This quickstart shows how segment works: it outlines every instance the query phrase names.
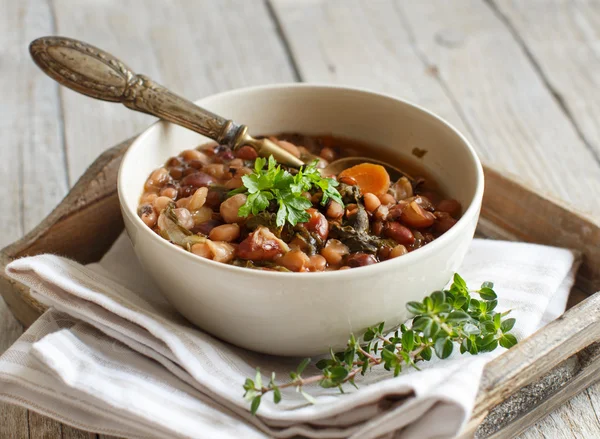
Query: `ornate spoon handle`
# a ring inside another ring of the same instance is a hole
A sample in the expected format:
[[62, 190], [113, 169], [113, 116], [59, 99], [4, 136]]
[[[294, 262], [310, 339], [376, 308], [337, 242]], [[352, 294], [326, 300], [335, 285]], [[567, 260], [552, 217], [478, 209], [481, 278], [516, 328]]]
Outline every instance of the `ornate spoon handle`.
[[30, 53], [36, 64], [49, 76], [64, 86], [83, 94], [98, 99], [122, 103], [131, 109], [153, 115], [197, 132], [218, 142], [236, 148], [246, 143], [251, 144], [258, 142], [247, 134], [247, 127], [233, 122], [210, 112], [177, 95], [145, 76], [136, 74], [122, 62], [107, 52], [85, 43], [64, 37], [45, 37], [34, 40], [30, 45]]

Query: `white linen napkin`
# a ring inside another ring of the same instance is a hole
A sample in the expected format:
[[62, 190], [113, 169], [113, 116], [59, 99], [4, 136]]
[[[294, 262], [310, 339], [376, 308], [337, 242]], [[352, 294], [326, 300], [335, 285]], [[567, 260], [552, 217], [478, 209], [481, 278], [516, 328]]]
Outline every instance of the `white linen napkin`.
[[[396, 379], [379, 367], [357, 380], [358, 391], [349, 386], [346, 394], [312, 385], [304, 389], [316, 398], [316, 404], [312, 405], [293, 389], [284, 389], [282, 402], [275, 406], [270, 395], [264, 397], [257, 415], [253, 417], [243, 396], [242, 384], [259, 367], [268, 378], [273, 370], [282, 383], [300, 359], [275, 357], [243, 350], [214, 338], [191, 325], [165, 300], [138, 264], [129, 241], [123, 234], [100, 263], [83, 266], [59, 256], [43, 255], [16, 260], [6, 268], [10, 276], [30, 287], [35, 298], [51, 308], [0, 358], [0, 399], [24, 406], [82, 429], [124, 437], [239, 438], [285, 437], [338, 438], [346, 437], [443, 438], [455, 436], [469, 418], [485, 364], [504, 350], [476, 356], [454, 354], [448, 359], [421, 363], [421, 371], [406, 370]], [[475, 239], [459, 272], [473, 288], [488, 280], [494, 281], [499, 298], [499, 309], [510, 309], [517, 322], [514, 333], [520, 340], [563, 313], [578, 264], [578, 257], [573, 251], [529, 244]]]

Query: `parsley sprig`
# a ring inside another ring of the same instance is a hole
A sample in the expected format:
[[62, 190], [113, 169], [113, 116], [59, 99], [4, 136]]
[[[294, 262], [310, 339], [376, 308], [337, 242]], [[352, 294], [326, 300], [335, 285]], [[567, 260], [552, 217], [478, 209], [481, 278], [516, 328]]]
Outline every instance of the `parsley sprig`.
[[293, 225], [308, 221], [311, 216], [305, 211], [311, 207], [313, 203], [302, 195], [313, 190], [320, 190], [324, 194], [320, 203], [324, 206], [331, 199], [343, 205], [341, 197], [337, 190], [338, 182], [334, 179], [322, 177], [317, 167], [317, 161], [303, 167], [294, 175], [279, 165], [271, 155], [268, 160], [260, 157], [255, 160], [254, 172], [242, 177], [243, 186], [229, 193], [230, 195], [241, 193], [247, 194], [246, 203], [240, 207], [238, 214], [242, 217], [246, 217], [251, 214], [256, 215], [268, 208], [273, 199], [277, 202], [278, 208], [276, 219], [276, 225], [281, 228], [286, 221]]
[[303, 390], [304, 385], [315, 383], [324, 388], [337, 387], [343, 394], [343, 385], [348, 383], [356, 387], [355, 378], [358, 374], [364, 375], [374, 366], [381, 365], [396, 376], [406, 367], [418, 368], [416, 363], [430, 360], [434, 355], [441, 359], [447, 359], [458, 345], [461, 354], [468, 353], [474, 355], [495, 350], [499, 345], [508, 349], [517, 343], [516, 337], [510, 333], [515, 323], [515, 318], [505, 318], [509, 312], [496, 312], [497, 298], [492, 282], [484, 282], [479, 290], [470, 290], [461, 276], [455, 274], [451, 287], [447, 290], [434, 292], [419, 302], [409, 302], [406, 307], [413, 316], [412, 322], [403, 325], [391, 334], [384, 334], [384, 322], [366, 329], [361, 341], [351, 334], [345, 351], [336, 353], [330, 351], [329, 358], [320, 359], [315, 366], [321, 372], [304, 378], [302, 374], [310, 362], [309, 358], [302, 361], [296, 370], [290, 373], [290, 380], [283, 384], [276, 384], [274, 372], [269, 382], [263, 384], [261, 373], [257, 368], [255, 379], [247, 378], [243, 386], [245, 391], [244, 396], [251, 404], [251, 411], [254, 415], [260, 406], [262, 395], [272, 392], [275, 404], [282, 400], [281, 388], [295, 387], [311, 404], [315, 402], [314, 398]]

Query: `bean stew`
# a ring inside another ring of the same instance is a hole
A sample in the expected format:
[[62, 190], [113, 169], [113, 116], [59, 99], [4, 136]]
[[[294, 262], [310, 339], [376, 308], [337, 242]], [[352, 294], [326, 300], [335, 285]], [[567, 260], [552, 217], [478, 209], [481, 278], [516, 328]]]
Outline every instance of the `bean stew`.
[[368, 155], [369, 148], [356, 142], [330, 136], [306, 136], [295, 134], [282, 134], [270, 139], [309, 164], [300, 170], [279, 166], [271, 157], [268, 161], [258, 157], [253, 147], [245, 146], [235, 152], [223, 145], [209, 144], [182, 152], [151, 173], [144, 186], [137, 214], [147, 226], [168, 241], [196, 255], [216, 261], [254, 269], [297, 272], [315, 272], [348, 269], [373, 264], [401, 256], [428, 244], [451, 228], [460, 217], [462, 208], [458, 201], [446, 198], [431, 178], [400, 179], [392, 182], [384, 167], [366, 163], [345, 170], [338, 175], [321, 176], [319, 170], [335, 159], [346, 156], [358, 156], [361, 149]]

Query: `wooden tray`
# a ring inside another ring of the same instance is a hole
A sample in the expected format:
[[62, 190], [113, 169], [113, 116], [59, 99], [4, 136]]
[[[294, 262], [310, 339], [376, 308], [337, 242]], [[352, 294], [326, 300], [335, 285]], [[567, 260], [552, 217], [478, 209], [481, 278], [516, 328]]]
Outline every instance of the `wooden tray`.
[[[509, 437], [517, 434], [600, 378], [596, 373], [600, 366], [600, 343], [595, 343], [600, 337], [600, 294], [593, 294], [600, 289], [600, 224], [547, 197], [533, 192], [522, 184], [485, 166], [486, 186], [481, 217], [477, 232], [478, 236], [522, 241], [573, 248], [583, 252], [584, 259], [569, 300], [568, 309], [563, 315], [488, 364], [485, 370], [474, 411], [462, 437], [492, 438]], [[4, 267], [15, 258], [49, 252], [62, 255], [84, 263], [98, 261], [123, 230], [116, 188], [117, 172], [123, 154], [131, 143], [131, 139], [103, 153], [92, 165], [60, 204], [38, 227], [21, 239], [0, 252], [0, 291], [16, 318], [27, 327], [45, 310], [42, 305], [33, 300], [24, 286], [6, 277]]]

